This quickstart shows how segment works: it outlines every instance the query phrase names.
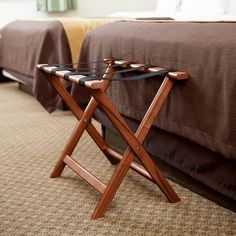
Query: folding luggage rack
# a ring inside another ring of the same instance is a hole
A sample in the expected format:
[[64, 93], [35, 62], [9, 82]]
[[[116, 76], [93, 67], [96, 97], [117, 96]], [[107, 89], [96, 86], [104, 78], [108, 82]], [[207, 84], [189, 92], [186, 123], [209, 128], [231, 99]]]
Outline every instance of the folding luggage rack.
[[[50, 177], [53, 178], [61, 176], [63, 170], [66, 165], [74, 171], [98, 191], [102, 195], [92, 215], [93, 219], [103, 217], [129, 168], [130, 168], [157, 184], [168, 200], [172, 203], [181, 201], [166, 179], [159, 170], [143, 147], [142, 144], [156, 117], [176, 80], [186, 80], [190, 76], [185, 72], [171, 70], [155, 66], [136, 63], [124, 60], [108, 59], [103, 59], [107, 67], [102, 77], [94, 72], [86, 72], [82, 69], [73, 70], [57, 65], [38, 64], [37, 68], [43, 72], [46, 78], [65, 102], [74, 115], [79, 120], [62, 152]], [[130, 80], [146, 78], [156, 76], [157, 78], [164, 77], [163, 81], [152, 101], [136, 132], [133, 133], [123, 119], [119, 112], [111, 102], [105, 92], [112, 80]], [[113, 158], [120, 161], [115, 170], [107, 186], [94, 176], [71, 157], [74, 150], [82, 135], [85, 129], [100, 149], [105, 155], [109, 154]], [[123, 155], [120, 154], [108, 146], [102, 137], [90, 121], [95, 111], [98, 106], [103, 110], [128, 144], [127, 148]], [[63, 84], [62, 79], [79, 84], [87, 89], [91, 96], [91, 98], [84, 112], [67, 91]], [[131, 71], [139, 71], [143, 73], [127, 78], [121, 77], [117, 79], [112, 78], [116, 75]], [[134, 156], [137, 156], [145, 168], [142, 168], [133, 162]]]

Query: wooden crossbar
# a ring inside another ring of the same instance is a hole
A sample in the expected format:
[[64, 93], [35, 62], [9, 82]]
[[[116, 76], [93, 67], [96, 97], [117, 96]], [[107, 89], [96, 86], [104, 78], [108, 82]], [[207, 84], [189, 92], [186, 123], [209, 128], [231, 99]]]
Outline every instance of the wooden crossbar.
[[[178, 202], [180, 199], [166, 179], [161, 173], [147, 152], [143, 147], [142, 144], [147, 134], [174, 84], [174, 80], [183, 80], [188, 79], [189, 75], [185, 72], [177, 71], [170, 71], [164, 74], [164, 79], [160, 87], [152, 101], [144, 117], [135, 133], [132, 132], [118, 111], [111, 102], [105, 92], [109, 85], [115, 73], [114, 65], [121, 67], [136, 69], [144, 73], [149, 73], [163, 71], [165, 68], [152, 66], [143, 68], [144, 64], [133, 63], [123, 60], [115, 60], [105, 59], [104, 61], [108, 66], [103, 76], [103, 79], [86, 80], [86, 76], [81, 74], [68, 74], [70, 70], [60, 70], [51, 72], [58, 67], [45, 64], [36, 66], [44, 73], [45, 78], [50, 82], [78, 120], [77, 124], [62, 152], [51, 174], [52, 178], [61, 176], [63, 170], [66, 165], [78, 174], [99, 192], [101, 193], [101, 197], [92, 215], [93, 219], [103, 217], [128, 170], [131, 168], [140, 174], [158, 185], [161, 190], [170, 202]], [[72, 154], [83, 133], [86, 130], [94, 141], [105, 155], [108, 154], [115, 160], [119, 160], [119, 163], [107, 186], [98, 179], [72, 158]], [[91, 122], [94, 112], [98, 105], [105, 113], [129, 145], [123, 155], [120, 154], [108, 146], [102, 137]], [[80, 83], [80, 79], [84, 80], [84, 85], [87, 89], [92, 97], [84, 112], [66, 90], [60, 78], [64, 78], [67, 73], [67, 80], [73, 83]], [[141, 167], [133, 162], [135, 155], [139, 158], [144, 167]]]

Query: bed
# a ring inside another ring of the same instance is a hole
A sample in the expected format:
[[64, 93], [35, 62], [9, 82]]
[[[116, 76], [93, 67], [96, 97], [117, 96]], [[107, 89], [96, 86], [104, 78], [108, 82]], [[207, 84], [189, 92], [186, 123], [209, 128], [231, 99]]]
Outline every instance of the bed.
[[[64, 64], [77, 63], [79, 56], [81, 44], [86, 33], [93, 28], [112, 21], [108, 19], [91, 19], [69, 18], [60, 18], [56, 19], [44, 19], [37, 20], [33, 19], [25, 20], [19, 20], [12, 22], [4, 27], [0, 32], [0, 74], [3, 81], [4, 75], [12, 79], [19, 81], [21, 85], [26, 85], [27, 89], [31, 91], [37, 100], [42, 104], [45, 109], [50, 112], [54, 111], [61, 101], [49, 84], [36, 69], [36, 63], [45, 63]], [[77, 96], [77, 102], [81, 104], [86, 103], [89, 98], [83, 93], [83, 89], [79, 89], [80, 96]], [[71, 89], [69, 85], [65, 84], [69, 90]]]
[[[223, 197], [217, 203], [231, 204], [235, 211], [236, 191], [236, 123], [236, 98], [235, 94], [236, 88], [236, 69], [235, 65], [236, 57], [236, 22], [194, 22], [162, 21], [124, 21], [107, 24], [90, 31], [86, 36], [81, 49], [80, 62], [98, 61], [104, 58], [121, 58], [147, 64], [158, 65], [162, 67], [171, 68], [189, 72], [190, 80], [176, 85], [155, 122], [144, 144], [156, 162], [162, 162], [174, 168], [195, 180], [199, 183], [203, 183], [198, 191], [201, 195], [205, 185], [213, 190], [212, 199], [218, 194]], [[140, 121], [158, 86], [158, 81], [151, 79], [150, 80], [113, 82], [107, 92], [133, 130], [137, 128], [138, 121]], [[98, 109], [95, 117], [103, 126], [104, 136], [110, 145], [120, 151], [124, 148], [117, 132], [102, 112]], [[192, 183], [187, 186], [192, 188]], [[173, 180], [176, 176], [172, 175]]]

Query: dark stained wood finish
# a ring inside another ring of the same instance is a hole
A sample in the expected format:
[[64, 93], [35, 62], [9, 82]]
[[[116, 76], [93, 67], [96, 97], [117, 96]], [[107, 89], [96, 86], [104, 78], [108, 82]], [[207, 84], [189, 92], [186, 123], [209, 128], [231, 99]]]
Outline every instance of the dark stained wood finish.
[[[145, 65], [146, 64], [141, 64], [133, 63], [129, 64], [128, 61], [122, 60], [116, 61], [112, 61], [108, 59], [104, 59], [104, 62], [108, 64], [112, 62], [113, 63], [121, 66], [122, 67], [131, 68], [135, 68], [140, 67]], [[189, 74], [186, 72], [179, 71], [176, 71], [172, 72], [168, 72], [167, 75], [170, 78], [176, 80], [185, 80], [189, 78]], [[145, 73], [152, 72], [157, 72], [161, 70], [162, 70], [166, 69], [162, 67], [151, 67], [147, 69], [141, 68], [143, 69], [136, 69], [140, 71], [141, 71]]]
[[[146, 113], [135, 134], [129, 128], [118, 111], [113, 105], [105, 93], [105, 91], [109, 85], [110, 81], [100, 81], [98, 80], [85, 82], [85, 86], [92, 96], [90, 101], [84, 112], [70, 95], [62, 84], [60, 78], [69, 71], [60, 71], [56, 72], [56, 76], [49, 75], [53, 67], [46, 67], [42, 70], [45, 76], [65, 102], [78, 120], [78, 122], [65, 146], [51, 175], [52, 178], [60, 176], [65, 166], [68, 166], [84, 179], [92, 186], [102, 194], [101, 198], [98, 203], [92, 215], [93, 219], [103, 217], [128, 170], [131, 168], [143, 176], [157, 184], [161, 190], [170, 202], [176, 202], [181, 201], [166, 179], [159, 170], [143, 147], [142, 143], [146, 136], [169, 93], [174, 83], [174, 80], [182, 80], [188, 78], [188, 74], [184, 72], [171, 72], [167, 74]], [[104, 184], [82, 166], [74, 160], [71, 156], [77, 144], [85, 130], [86, 130], [104, 154], [108, 154], [120, 161], [112, 177], [107, 186]], [[108, 146], [91, 122], [93, 114], [98, 105], [101, 107], [126, 141], [128, 145], [128, 147], [122, 156]], [[129, 64], [129, 62], [121, 60], [117, 61], [103, 60], [111, 65], [115, 63], [123, 67], [132, 68], [136, 68], [144, 64]], [[147, 69], [141, 69], [144, 73], [155, 72], [165, 68], [155, 67]], [[111, 74], [104, 74], [104, 78], [113, 78], [112, 72], [113, 68], [109, 66], [105, 73]], [[134, 163], [133, 164], [134, 154], [138, 157], [142, 163], [145, 169]], [[70, 76], [69, 80], [74, 83], [78, 83], [79, 79], [84, 76]]]
[[[49, 74], [44, 73], [45, 78], [50, 82], [57, 92], [65, 102], [70, 109], [74, 115], [79, 121], [73, 131], [68, 141], [61, 154], [55, 167], [50, 176], [52, 178], [60, 176], [65, 166], [64, 160], [66, 155], [71, 156], [80, 138], [83, 133], [85, 128], [95, 142], [103, 152], [107, 145], [101, 136], [96, 129], [92, 124], [90, 120], [97, 106], [97, 102], [92, 98], [89, 104], [86, 109], [86, 115], [82, 110], [75, 101], [70, 95], [62, 83], [60, 78], [56, 76], [52, 76]], [[102, 81], [103, 85], [103, 90], [106, 90], [109, 85], [110, 81]], [[106, 72], [112, 72], [112, 68], [108, 68]], [[111, 78], [112, 74], [106, 74], [107, 78]], [[50, 73], [50, 70], [45, 72]]]
[[[133, 162], [132, 162], [130, 166], [130, 168], [138, 173], [144, 177], [154, 182], [154, 181], [148, 172], [143, 168], [139, 165]], [[123, 156], [111, 148], [107, 148], [105, 151], [118, 161], [121, 161], [123, 158]]]
[[82, 166], [75, 161], [72, 157], [68, 156], [67, 155], [64, 159], [64, 163], [68, 166], [87, 182], [92, 186], [96, 186], [95, 189], [99, 191], [102, 195], [103, 194], [106, 188], [106, 185], [104, 184], [88, 171]]
[[138, 129], [134, 135], [121, 116], [114, 106], [111, 103], [108, 97], [101, 90], [96, 90], [90, 91], [94, 98], [98, 101], [100, 106], [105, 112], [115, 126], [126, 141], [129, 146], [126, 151], [121, 162], [119, 164], [107, 187], [107, 191], [105, 191], [100, 200], [91, 218], [98, 218], [104, 216], [104, 215], [112, 200], [117, 190], [129, 168], [133, 160], [134, 154], [136, 154], [143, 164], [154, 181], [160, 188], [166, 196], [170, 202], [176, 202], [180, 200], [175, 192], [169, 184], [167, 180], [163, 177], [158, 168], [157, 168], [148, 154], [142, 146], [141, 143], [144, 139], [150, 128], [152, 123], [166, 98], [173, 84], [173, 80], [166, 77], [162, 84], [161, 88], [161, 92], [157, 93], [151, 104]]

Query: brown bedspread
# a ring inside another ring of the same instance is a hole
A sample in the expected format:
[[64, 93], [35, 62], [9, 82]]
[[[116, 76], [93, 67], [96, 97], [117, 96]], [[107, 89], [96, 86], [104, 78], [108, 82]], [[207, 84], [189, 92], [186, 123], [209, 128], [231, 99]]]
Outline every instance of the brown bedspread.
[[[155, 126], [175, 134], [182, 136], [223, 155], [228, 158], [236, 159], [236, 68], [235, 64], [236, 60], [236, 23], [223, 23], [165, 22], [161, 23], [115, 22], [98, 28], [90, 32], [85, 39], [81, 52], [81, 61], [99, 60], [103, 58], [111, 57], [129, 59], [144, 63], [148, 63], [158, 65], [169, 68], [175, 68], [189, 72], [191, 77], [188, 81], [177, 83], [155, 122]], [[158, 86], [158, 82], [152, 78], [140, 81], [124, 82], [113, 82], [108, 91], [113, 101], [123, 115], [137, 120], [141, 119]]]
[[71, 56], [68, 41], [61, 23], [57, 21], [15, 21], [2, 28], [0, 44], [0, 67], [6, 69], [19, 73], [26, 76], [34, 78], [33, 85], [33, 93], [37, 100], [50, 112], [54, 110], [59, 99], [56, 94], [56, 93], [40, 72], [36, 71], [36, 63], [71, 63]]

